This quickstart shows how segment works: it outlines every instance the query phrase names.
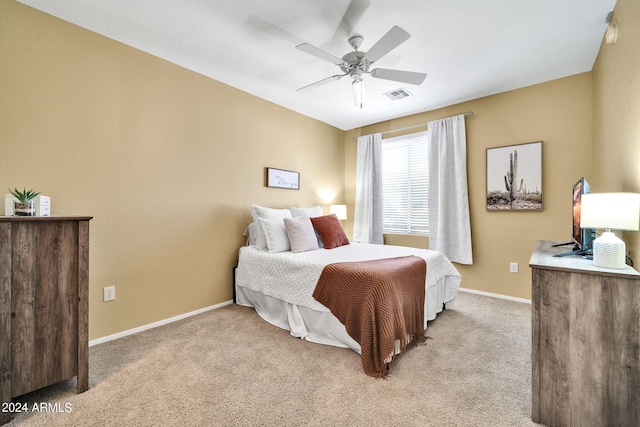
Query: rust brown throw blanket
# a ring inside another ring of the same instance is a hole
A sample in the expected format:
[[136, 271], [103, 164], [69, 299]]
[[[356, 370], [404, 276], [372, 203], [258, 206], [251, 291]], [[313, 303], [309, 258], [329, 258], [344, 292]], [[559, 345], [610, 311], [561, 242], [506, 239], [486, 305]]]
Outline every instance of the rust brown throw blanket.
[[385, 361], [391, 356], [395, 359], [396, 339], [400, 341], [400, 351], [404, 353], [408, 342], [424, 342], [424, 309], [426, 266], [425, 260], [416, 256], [401, 257], [359, 262], [336, 263], [327, 265], [322, 272], [313, 294], [313, 298], [325, 306], [344, 324], [349, 335], [360, 344], [363, 369], [367, 375], [381, 377], [388, 373]]

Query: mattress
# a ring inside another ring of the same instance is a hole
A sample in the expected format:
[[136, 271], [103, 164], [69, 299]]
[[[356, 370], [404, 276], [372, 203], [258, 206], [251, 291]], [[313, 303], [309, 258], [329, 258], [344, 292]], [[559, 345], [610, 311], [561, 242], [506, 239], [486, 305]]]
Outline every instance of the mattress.
[[461, 276], [449, 260], [442, 254], [435, 251], [398, 246], [356, 243], [328, 250], [322, 249], [299, 253], [287, 252], [272, 253], [249, 246], [242, 247], [239, 252], [239, 259], [235, 277], [237, 304], [254, 307], [263, 319], [277, 326], [290, 331], [292, 335], [319, 343], [351, 348], [359, 352], [359, 345], [347, 335], [343, 325], [330, 313], [329, 309], [313, 299], [312, 294], [324, 267], [329, 263], [359, 261], [388, 258], [411, 255], [422, 257], [427, 262], [425, 309], [425, 329], [429, 320], [433, 320], [442, 309], [444, 304], [450, 304], [454, 301], [461, 282]]

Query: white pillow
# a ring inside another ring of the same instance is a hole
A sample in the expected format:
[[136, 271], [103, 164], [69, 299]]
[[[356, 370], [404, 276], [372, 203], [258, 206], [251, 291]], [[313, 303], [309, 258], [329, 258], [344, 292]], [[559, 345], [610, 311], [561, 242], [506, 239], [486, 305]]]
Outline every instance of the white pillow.
[[291, 252], [301, 252], [314, 250], [319, 248], [318, 242], [314, 228], [309, 218], [298, 217], [298, 218], [289, 219], [285, 218], [284, 223], [287, 235], [290, 243]]
[[251, 223], [244, 229], [243, 236], [247, 238], [247, 245], [250, 246], [254, 246], [256, 243], [256, 234], [257, 236], [256, 227], [260, 225], [258, 224], [255, 221]]
[[[289, 208], [293, 217], [295, 218], [299, 217], [306, 218], [314, 218], [319, 217], [324, 215], [324, 212], [322, 206], [318, 205], [317, 206], [306, 208], [293, 207]], [[318, 234], [316, 232], [316, 237], [319, 247], [324, 247], [323, 243]]]
[[278, 219], [291, 218], [291, 212], [287, 209], [273, 209], [253, 204], [251, 207], [251, 211], [255, 226], [249, 229], [250, 232], [255, 232], [255, 241], [253, 236], [250, 237], [250, 241], [254, 239], [255, 245], [258, 249], [267, 249], [267, 243], [262, 226], [258, 223], [258, 219], [260, 218], [268, 220]]
[[267, 248], [269, 252], [282, 252], [290, 250], [290, 245], [283, 220], [284, 219], [276, 219], [268, 220], [261, 218], [258, 219], [266, 240]]
[[293, 218], [299, 217], [308, 218], [323, 216], [324, 214], [322, 206], [318, 205], [313, 207], [307, 208], [293, 207], [289, 208]]

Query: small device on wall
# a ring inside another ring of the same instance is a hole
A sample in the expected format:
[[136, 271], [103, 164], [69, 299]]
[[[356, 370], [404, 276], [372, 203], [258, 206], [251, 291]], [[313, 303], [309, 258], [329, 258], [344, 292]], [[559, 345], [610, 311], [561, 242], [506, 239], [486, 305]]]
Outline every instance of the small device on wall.
[[299, 182], [300, 174], [298, 172], [267, 167], [266, 170], [266, 186], [269, 187], [289, 189], [300, 190]]
[[605, 33], [605, 40], [607, 44], [611, 44], [616, 43], [618, 35], [618, 25], [617, 21], [615, 22], [610, 22]]

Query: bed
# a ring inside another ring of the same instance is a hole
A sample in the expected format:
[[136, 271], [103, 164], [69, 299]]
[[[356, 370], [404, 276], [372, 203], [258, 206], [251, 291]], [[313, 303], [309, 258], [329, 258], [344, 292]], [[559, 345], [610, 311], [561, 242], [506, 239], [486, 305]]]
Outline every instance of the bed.
[[[319, 242], [314, 249], [297, 250], [281, 242], [278, 246], [269, 244], [273, 239], [264, 220], [259, 220], [260, 216], [252, 206], [254, 217], [253, 229], [249, 234], [248, 245], [240, 248], [237, 268], [235, 272], [235, 295], [237, 304], [254, 308], [265, 321], [290, 332], [292, 336], [316, 343], [349, 348], [361, 354], [361, 346], [348, 334], [344, 325], [333, 315], [329, 309], [314, 299], [312, 295], [324, 268], [329, 264], [393, 258], [413, 255], [424, 259], [427, 265], [425, 282], [426, 292], [424, 300], [424, 328], [447, 306], [454, 302], [462, 278], [449, 260], [441, 253], [429, 250], [397, 246], [344, 242], [337, 246], [325, 244], [330, 240], [325, 233], [318, 236], [319, 227], [312, 228]], [[291, 223], [283, 209], [278, 211], [284, 218], [271, 218], [272, 232], [277, 229], [282, 242], [287, 238], [286, 229], [279, 223]], [[260, 237], [254, 239], [249, 235], [256, 234], [256, 230], [266, 232], [266, 242], [260, 243]], [[290, 243], [294, 242], [293, 235], [289, 232]], [[302, 215], [313, 213], [303, 211]], [[321, 247], [324, 239], [325, 247]]]

